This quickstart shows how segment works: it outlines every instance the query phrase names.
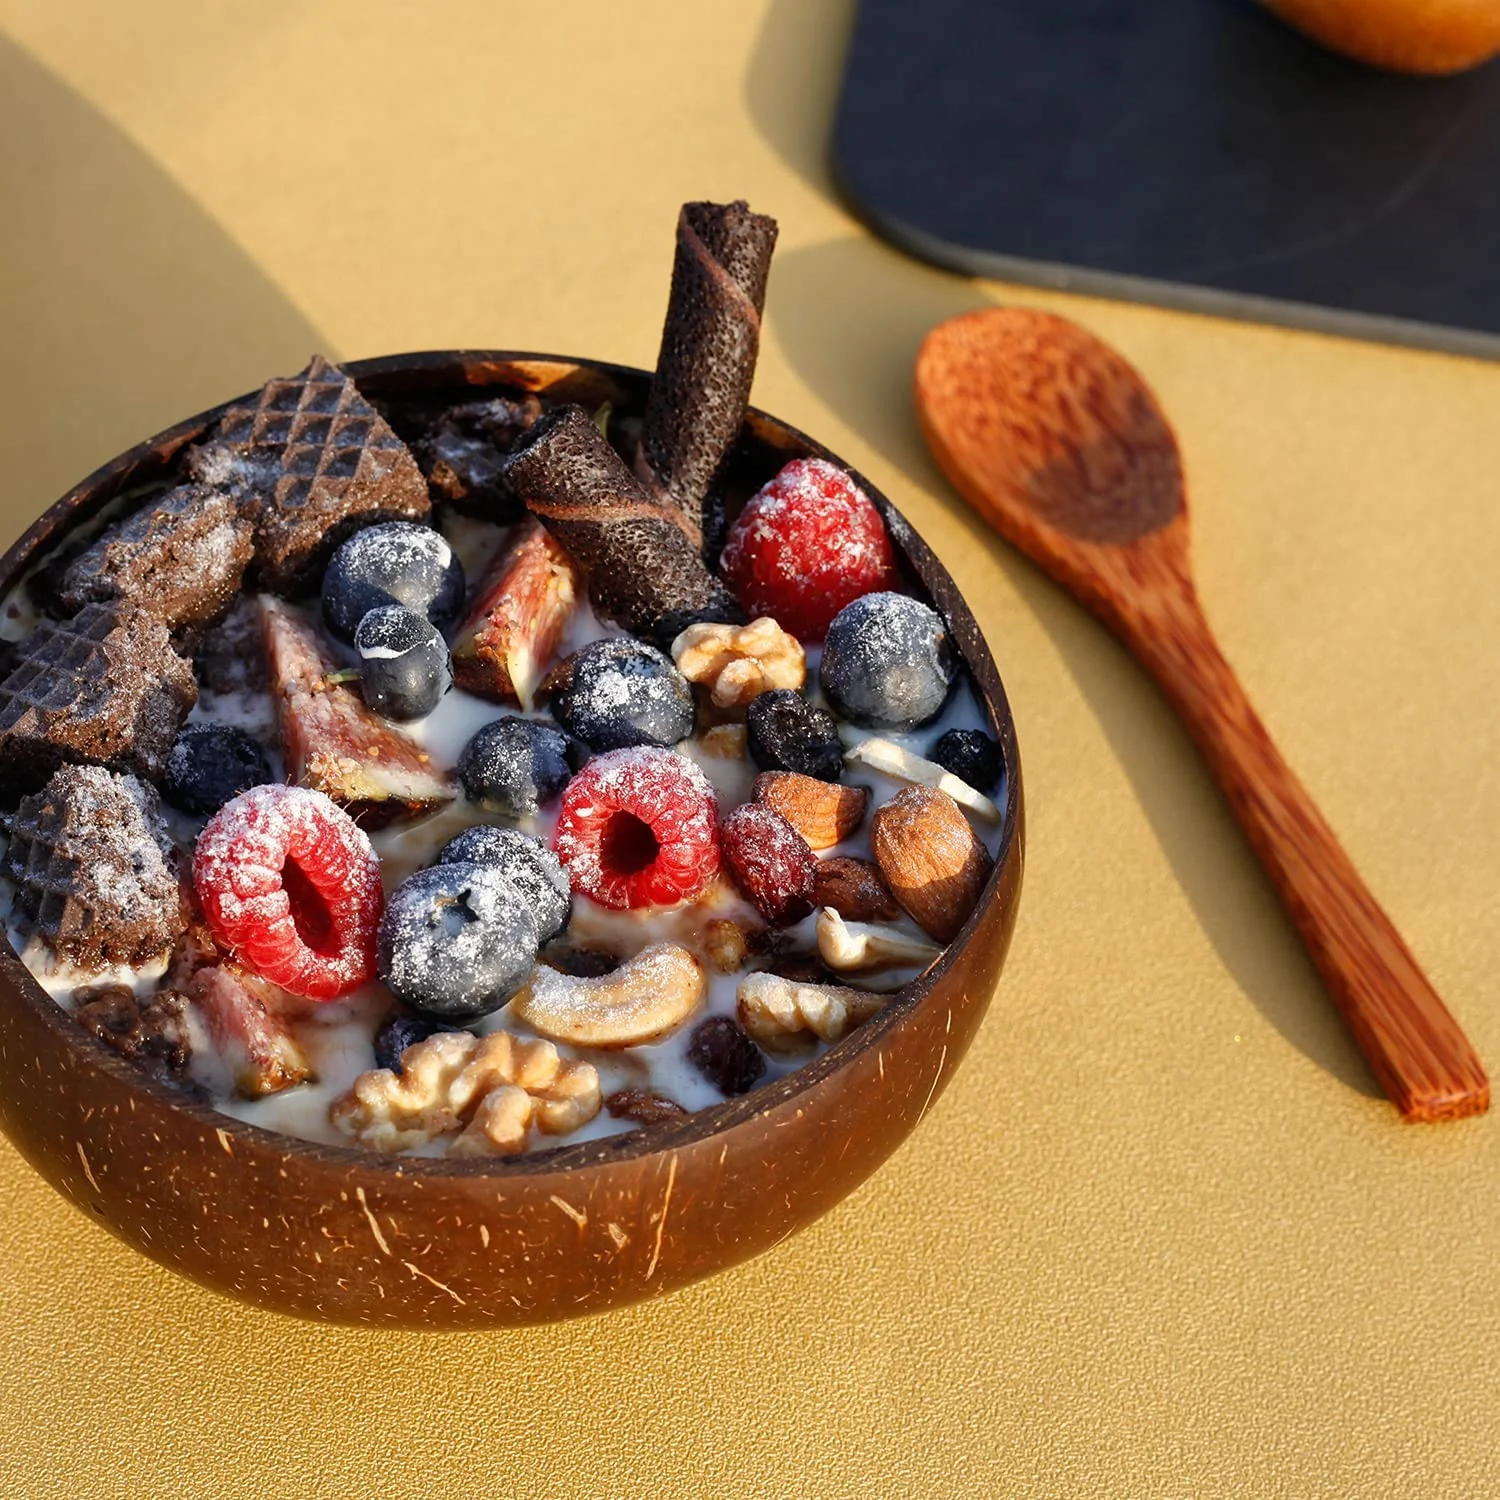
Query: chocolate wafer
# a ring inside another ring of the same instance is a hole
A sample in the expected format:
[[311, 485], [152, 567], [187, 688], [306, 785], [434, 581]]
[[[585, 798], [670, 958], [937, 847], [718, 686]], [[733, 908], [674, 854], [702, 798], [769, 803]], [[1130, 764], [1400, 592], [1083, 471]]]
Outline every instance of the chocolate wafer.
[[716, 478], [741, 427], [755, 371], [767, 277], [777, 235], [776, 220], [750, 211], [745, 201], [727, 204], [692, 202], [684, 205], [679, 216], [670, 297], [657, 364], [646, 406], [637, 464], [649, 486], [678, 504], [713, 550], [721, 528], [714, 500]]
[[342, 371], [317, 355], [298, 376], [269, 381], [251, 402], [231, 406], [204, 444], [189, 451], [185, 465], [193, 478], [248, 502], [255, 521], [255, 571], [261, 585], [278, 593], [293, 594], [314, 589], [326, 561], [341, 540], [358, 527], [389, 519], [425, 519], [430, 509], [426, 482], [406, 446]]
[[508, 465], [509, 478], [534, 513], [587, 575], [591, 600], [600, 612], [665, 650], [686, 625], [699, 621], [743, 621], [738, 605], [701, 560], [699, 535], [676, 505], [645, 490], [580, 406], [568, 405], [551, 409], [528, 431]]
[[44, 621], [21, 647], [19, 660], [0, 685], [0, 798], [8, 802], [23, 792], [33, 791], [65, 763], [95, 762], [157, 780], [184, 718], [196, 702], [197, 690], [190, 664], [175, 652], [166, 625], [143, 611], [110, 604], [90, 604], [68, 621]]
[[186, 925], [174, 850], [161, 820], [156, 792], [134, 776], [117, 774], [99, 766], [66, 766], [55, 773], [38, 794], [26, 797], [5, 821], [9, 838], [4, 872], [17, 886], [17, 902], [39, 936], [67, 963], [83, 972], [111, 965], [142, 963], [168, 950]]
[[234, 597], [252, 553], [252, 526], [233, 499], [200, 485], [179, 486], [110, 529], [67, 566], [58, 593], [63, 606], [71, 613], [90, 603], [122, 600], [155, 616], [170, 628], [208, 622], [224, 612]]

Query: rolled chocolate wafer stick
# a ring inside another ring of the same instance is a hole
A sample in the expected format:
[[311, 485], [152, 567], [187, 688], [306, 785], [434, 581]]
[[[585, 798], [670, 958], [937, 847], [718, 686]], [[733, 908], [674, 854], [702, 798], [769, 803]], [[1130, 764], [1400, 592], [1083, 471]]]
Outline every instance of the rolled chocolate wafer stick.
[[753, 213], [743, 200], [729, 204], [687, 203], [680, 212], [669, 303], [657, 365], [647, 401], [637, 467], [649, 487], [675, 502], [712, 544], [719, 530], [713, 504], [715, 478], [741, 427], [754, 375], [768, 271], [778, 229], [774, 218]]
[[591, 601], [600, 612], [663, 649], [690, 623], [706, 620], [740, 622], [744, 619], [731, 595], [703, 564], [696, 531], [671, 501], [651, 495], [624, 463], [580, 406], [570, 405], [551, 409], [528, 432], [507, 463], [509, 479], [526, 504], [587, 575]]

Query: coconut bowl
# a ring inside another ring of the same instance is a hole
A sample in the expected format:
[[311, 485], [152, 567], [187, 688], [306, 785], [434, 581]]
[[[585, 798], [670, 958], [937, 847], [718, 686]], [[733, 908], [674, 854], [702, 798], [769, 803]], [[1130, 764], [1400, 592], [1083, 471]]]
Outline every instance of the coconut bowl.
[[[1016, 914], [1023, 864], [1022, 782], [1014, 726], [996, 666], [952, 578], [891, 503], [856, 474], [884, 515], [911, 582], [946, 618], [1002, 748], [1006, 769], [998, 859], [978, 907], [942, 957], [867, 1023], [792, 1074], [740, 1098], [633, 1133], [496, 1161], [416, 1159], [318, 1145], [241, 1123], [136, 1069], [79, 1027], [0, 942], [0, 1126], [39, 1173], [88, 1216], [163, 1266], [252, 1305], [326, 1322], [440, 1328], [527, 1324], [587, 1314], [665, 1294], [768, 1249], [819, 1217], [870, 1175], [923, 1119], [960, 1063], [985, 1012], [1003, 965]], [[464, 351], [393, 356], [345, 366], [367, 396], [454, 401], [529, 390], [595, 407], [608, 399], [617, 419], [641, 412], [651, 376], [642, 370], [542, 355]], [[179, 452], [216, 422], [218, 409], [188, 419], [105, 465], [52, 506], [0, 560], [0, 591], [8, 593], [34, 565], [123, 493], [171, 476]], [[784, 423], [752, 409], [732, 466], [746, 495], [794, 456], [838, 457]]]

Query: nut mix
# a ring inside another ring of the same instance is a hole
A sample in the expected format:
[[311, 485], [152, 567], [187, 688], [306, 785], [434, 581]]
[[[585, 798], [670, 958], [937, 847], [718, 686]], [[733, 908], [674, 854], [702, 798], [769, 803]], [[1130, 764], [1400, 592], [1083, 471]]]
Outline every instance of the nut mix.
[[37, 978], [102, 1046], [239, 1119], [311, 1139], [383, 1152], [492, 1157], [676, 1121], [776, 1080], [878, 1013], [962, 929], [989, 878], [1006, 769], [941, 615], [906, 592], [883, 514], [847, 472], [824, 459], [797, 459], [727, 501], [720, 469], [741, 438], [775, 224], [742, 205], [688, 204], [686, 219], [734, 229], [738, 294], [711, 308], [673, 300], [652, 393], [639, 423], [513, 390], [453, 405], [374, 403], [325, 359], [229, 408], [159, 489], [77, 548], [43, 561], [17, 595], [23, 635], [0, 666], [0, 769], [8, 938]]

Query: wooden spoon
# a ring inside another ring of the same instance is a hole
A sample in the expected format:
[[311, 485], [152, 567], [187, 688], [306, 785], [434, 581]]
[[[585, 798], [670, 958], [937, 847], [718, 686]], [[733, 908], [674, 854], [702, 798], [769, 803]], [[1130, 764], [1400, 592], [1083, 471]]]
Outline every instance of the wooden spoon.
[[1432, 1121], [1482, 1113], [1491, 1095], [1483, 1065], [1300, 783], [1279, 754], [1210, 632], [1191, 577], [1184, 478], [1175, 438], [1150, 388], [1123, 358], [1083, 329], [1057, 315], [1001, 307], [958, 317], [931, 331], [918, 354], [915, 375], [916, 402], [925, 437], [947, 477], [980, 514], [1095, 613], [1149, 670], [1190, 729], [1381, 1085], [1409, 1121]]

